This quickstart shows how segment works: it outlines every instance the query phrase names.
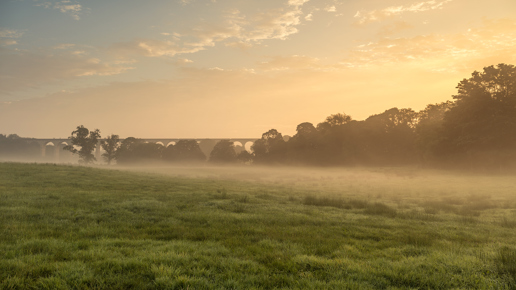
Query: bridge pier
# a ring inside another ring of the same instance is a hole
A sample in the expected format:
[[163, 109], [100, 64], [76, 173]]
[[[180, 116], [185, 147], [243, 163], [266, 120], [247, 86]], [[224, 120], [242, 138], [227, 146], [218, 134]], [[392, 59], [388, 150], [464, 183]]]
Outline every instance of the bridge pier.
[[41, 150], [41, 156], [43, 159], [46, 155], [46, 143], [40, 144], [42, 143], [39, 143]]
[[100, 163], [100, 159], [101, 155], [100, 153], [101, 145], [101, 141], [98, 141], [96, 145], [95, 152], [95, 157], [98, 163], [99, 161]]
[[[62, 138], [64, 139], [32, 139], [40, 145], [41, 151], [41, 160], [49, 162], [59, 162], [61, 158], [61, 148], [63, 143], [69, 144], [70, 140]], [[243, 138], [245, 139], [237, 138], [227, 138], [219, 139], [215, 138], [211, 139], [198, 139], [193, 138], [184, 140], [195, 140], [199, 143], [199, 147], [208, 158], [216, 143], [222, 140], [229, 140], [234, 142], [238, 142], [243, 146], [238, 148], [240, 153], [240, 149], [251, 152], [250, 148], [257, 139]], [[148, 138], [146, 139], [141, 139], [144, 141], [157, 143], [158, 142], [162, 143], [166, 149], [170, 144], [174, 144], [181, 139], [175, 138]], [[98, 141], [95, 147], [95, 157], [98, 162], [102, 162], [101, 155], [101, 143], [103, 139]], [[48, 143], [54, 144], [54, 151], [52, 156], [47, 156], [46, 152]], [[47, 160], [48, 157], [52, 157], [54, 160]], [[124, 139], [119, 140], [123, 141]]]

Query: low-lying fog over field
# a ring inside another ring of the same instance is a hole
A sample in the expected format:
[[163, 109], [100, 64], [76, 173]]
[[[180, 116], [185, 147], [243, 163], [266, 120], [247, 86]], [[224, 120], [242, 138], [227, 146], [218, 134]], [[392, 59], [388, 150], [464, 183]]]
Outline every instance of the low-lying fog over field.
[[466, 200], [470, 198], [488, 198], [500, 195], [507, 198], [516, 197], [516, 178], [511, 174], [505, 174], [478, 172], [436, 170], [407, 167], [392, 167], [388, 168], [376, 167], [335, 167], [331, 168], [313, 167], [238, 166], [154, 166], [132, 167], [117, 167], [113, 169], [121, 170], [156, 173], [161, 175], [184, 178], [195, 178], [219, 180], [251, 181], [266, 185], [276, 185], [303, 191], [303, 190], [348, 197], [359, 196], [370, 198], [385, 198], [399, 201], [414, 198], [438, 199], [453, 196]]

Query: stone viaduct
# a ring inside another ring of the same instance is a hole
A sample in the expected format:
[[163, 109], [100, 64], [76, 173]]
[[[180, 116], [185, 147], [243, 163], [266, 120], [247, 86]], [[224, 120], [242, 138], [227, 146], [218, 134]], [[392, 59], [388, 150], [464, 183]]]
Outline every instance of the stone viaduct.
[[[199, 144], [199, 146], [205, 155], [209, 156], [216, 143], [222, 140], [226, 140], [233, 141], [235, 145], [235, 151], [238, 153], [244, 150], [251, 152], [251, 147], [257, 139], [245, 138], [231, 138], [199, 139], [191, 138], [190, 140], [196, 140]], [[47, 153], [49, 153], [47, 147], [53, 147], [52, 153], [54, 161], [59, 162], [60, 158], [60, 153], [63, 151], [62, 148], [70, 143], [70, 139], [60, 138], [54, 138], [52, 139], [29, 139], [40, 145], [42, 157], [49, 157]], [[160, 144], [167, 147], [185, 138], [141, 138], [145, 142]], [[94, 153], [97, 160], [101, 162], [101, 141], [105, 139], [100, 139], [97, 145]]]

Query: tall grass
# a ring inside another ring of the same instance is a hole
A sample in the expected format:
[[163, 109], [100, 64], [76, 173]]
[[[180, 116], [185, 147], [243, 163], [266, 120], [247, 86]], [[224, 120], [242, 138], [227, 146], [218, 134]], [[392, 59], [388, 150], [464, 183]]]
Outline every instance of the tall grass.
[[498, 272], [503, 276], [507, 277], [512, 289], [516, 289], [516, 249], [508, 247], [503, 247], [498, 250], [497, 255], [495, 260]]

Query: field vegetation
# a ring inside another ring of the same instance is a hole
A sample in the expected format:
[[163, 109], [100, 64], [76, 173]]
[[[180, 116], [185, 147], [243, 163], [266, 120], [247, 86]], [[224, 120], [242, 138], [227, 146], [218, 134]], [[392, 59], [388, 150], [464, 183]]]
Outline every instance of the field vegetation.
[[516, 177], [500, 175], [461, 174], [412, 168], [333, 168], [319, 169], [248, 167], [168, 167], [113, 169], [47, 164], [0, 163], [0, 289], [335, 289], [516, 289]]

